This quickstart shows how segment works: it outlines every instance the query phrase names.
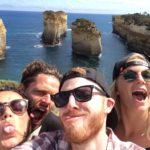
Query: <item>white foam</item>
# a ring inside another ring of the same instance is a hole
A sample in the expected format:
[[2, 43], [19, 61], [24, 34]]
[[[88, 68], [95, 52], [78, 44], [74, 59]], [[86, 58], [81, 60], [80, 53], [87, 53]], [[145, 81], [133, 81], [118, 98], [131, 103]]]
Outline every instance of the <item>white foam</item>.
[[6, 46], [6, 49], [10, 49], [12, 47], [10, 46]]
[[43, 48], [43, 45], [41, 44], [37, 44], [32, 47], [36, 48]]
[[68, 27], [67, 31], [71, 31], [73, 29], [69, 29]]

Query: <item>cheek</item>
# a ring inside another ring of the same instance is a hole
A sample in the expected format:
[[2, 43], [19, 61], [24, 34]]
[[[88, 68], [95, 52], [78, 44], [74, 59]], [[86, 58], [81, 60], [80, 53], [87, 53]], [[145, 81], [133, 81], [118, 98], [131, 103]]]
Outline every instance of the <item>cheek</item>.
[[121, 80], [118, 80], [118, 82], [116, 86], [116, 89], [118, 90], [116, 90], [119, 94], [124, 93], [125, 93], [129, 90], [131, 90], [131, 85], [133, 85], [129, 83]]
[[[28, 127], [29, 120], [30, 120], [28, 115], [26, 112], [24, 115], [17, 117], [16, 121], [17, 119], [16, 123], [15, 121], [17, 127], [19, 127], [17, 129], [21, 131], [19, 132], [23, 132], [22, 133], [26, 131]], [[21, 127], [21, 128], [20, 129], [20, 127]]]

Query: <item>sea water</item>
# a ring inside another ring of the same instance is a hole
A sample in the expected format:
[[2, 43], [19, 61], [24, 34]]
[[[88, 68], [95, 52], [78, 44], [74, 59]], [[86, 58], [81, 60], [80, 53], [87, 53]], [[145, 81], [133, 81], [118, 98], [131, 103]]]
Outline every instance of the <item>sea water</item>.
[[[4, 23], [7, 30], [7, 43], [5, 59], [0, 60], [0, 79], [6, 79], [19, 81], [21, 77], [21, 74], [25, 66], [32, 61], [36, 59], [41, 59], [50, 64], [56, 65], [62, 73], [63, 73], [71, 67], [76, 66], [86, 66], [95, 68], [103, 73], [105, 77], [109, 84], [112, 82], [112, 74], [114, 63], [121, 58], [129, 53], [130, 53], [127, 48], [124, 42], [116, 35], [112, 33], [112, 14], [108, 15], [102, 14], [81, 14], [77, 13], [73, 14], [68, 12], [68, 27], [67, 34], [60, 44], [54, 47], [44, 47], [41, 42], [41, 37], [43, 30], [43, 12], [34, 12], [12, 11], [0, 11], [0, 16], [3, 20]], [[97, 29], [101, 32], [102, 44], [102, 52], [101, 57], [93, 58], [89, 58], [77, 55], [73, 55], [72, 50], [71, 27], [71, 23], [78, 18], [84, 18], [89, 20], [95, 22]]]

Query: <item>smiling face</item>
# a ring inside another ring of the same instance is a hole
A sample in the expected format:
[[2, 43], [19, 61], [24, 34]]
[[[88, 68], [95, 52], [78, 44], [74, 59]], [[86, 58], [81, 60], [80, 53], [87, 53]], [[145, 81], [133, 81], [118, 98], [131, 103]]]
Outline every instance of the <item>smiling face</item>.
[[[63, 107], [60, 108], [60, 117], [65, 130], [66, 136], [68, 140], [74, 143], [80, 143], [85, 141], [89, 139], [99, 133], [102, 129], [105, 133], [105, 128], [106, 116], [111, 110], [114, 104], [114, 100], [104, 97], [97, 89], [93, 88], [92, 96], [90, 100], [86, 102], [80, 102], [76, 101], [74, 96], [71, 94], [69, 98], [69, 102]], [[99, 88], [100, 88], [97, 84], [89, 80], [83, 78], [77, 77], [75, 78], [66, 80], [63, 84], [61, 90], [62, 91], [67, 91], [72, 90], [78, 87], [86, 85], [93, 85]]]
[[[117, 81], [117, 86], [116, 84], [117, 90], [117, 94], [119, 95], [121, 103], [120, 102], [121, 108], [121, 109], [128, 110], [136, 111], [139, 110], [147, 110], [149, 106], [150, 88], [150, 82], [145, 80], [144, 79], [141, 73], [142, 72], [145, 70], [149, 69], [148, 68], [144, 66], [131, 66], [127, 68], [122, 72]], [[135, 72], [137, 77], [135, 80], [131, 81], [125, 80], [123, 76], [124, 72], [125, 73], [130, 71]]]
[[[7, 150], [17, 145], [24, 140], [28, 131], [29, 119], [29, 117], [27, 111], [19, 115], [15, 114], [10, 108], [11, 107], [6, 106], [6, 108], [4, 113], [1, 117], [0, 115], [0, 149], [5, 150]], [[13, 100], [19, 99], [23, 99], [23, 97], [17, 93], [12, 91], [1, 91], [0, 94], [0, 103], [3, 103], [10, 102]]]

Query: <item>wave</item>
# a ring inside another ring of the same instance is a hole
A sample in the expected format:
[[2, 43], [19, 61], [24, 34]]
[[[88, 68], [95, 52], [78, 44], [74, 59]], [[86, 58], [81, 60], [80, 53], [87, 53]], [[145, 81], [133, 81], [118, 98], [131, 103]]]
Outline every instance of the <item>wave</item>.
[[43, 47], [50, 47], [61, 46], [62, 44], [60, 41], [58, 44], [52, 45], [46, 45]]
[[69, 29], [68, 27], [67, 32], [69, 32], [73, 29]]
[[1, 56], [0, 59], [0, 60], [4, 60], [5, 58], [5, 56]]
[[41, 38], [42, 34], [42, 32], [38, 32], [38, 34], [37, 32], [35, 36], [38, 38]]
[[36, 44], [32, 47], [37, 48], [42, 48], [45, 47], [41, 44]]
[[10, 46], [6, 46], [6, 49], [10, 49], [12, 47]]

